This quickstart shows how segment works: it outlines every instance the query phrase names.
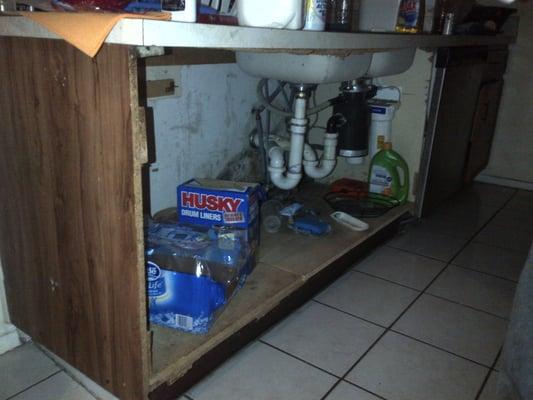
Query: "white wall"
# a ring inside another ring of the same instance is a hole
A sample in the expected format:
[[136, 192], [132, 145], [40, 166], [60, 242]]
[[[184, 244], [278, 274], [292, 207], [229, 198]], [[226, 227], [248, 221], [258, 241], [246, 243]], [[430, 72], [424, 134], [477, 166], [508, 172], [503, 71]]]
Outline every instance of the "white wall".
[[520, 24], [518, 42], [510, 48], [509, 62], [505, 78], [505, 84], [489, 165], [483, 173], [485, 175], [525, 182], [533, 183], [533, 56], [533, 2], [514, 2], [513, 7], [519, 8]]
[[14, 326], [9, 323], [9, 318], [6, 299], [5, 292], [3, 271], [1, 261], [0, 262], [0, 355], [19, 345], [20, 341], [18, 335]]
[[149, 105], [154, 109], [157, 163], [150, 173], [151, 185], [151, 205], [152, 213], [165, 208], [176, 206], [176, 185], [194, 177], [216, 177], [231, 158], [236, 156], [248, 146], [248, 134], [255, 125], [255, 121], [250, 111], [256, 100], [255, 92], [257, 80], [246, 75], [240, 71], [236, 64], [219, 64], [175, 67], [166, 67], [181, 75], [181, 97], [163, 98], [149, 101]]

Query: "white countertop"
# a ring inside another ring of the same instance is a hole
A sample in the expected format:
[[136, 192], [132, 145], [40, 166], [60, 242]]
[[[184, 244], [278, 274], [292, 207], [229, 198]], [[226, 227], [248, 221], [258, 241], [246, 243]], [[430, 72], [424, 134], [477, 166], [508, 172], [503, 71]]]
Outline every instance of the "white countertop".
[[[117, 24], [106, 39], [106, 43], [141, 46], [183, 47], [238, 50], [291, 51], [359, 51], [379, 51], [387, 49], [414, 47], [428, 48], [491, 45], [505, 45], [514, 42], [516, 37], [512, 35], [484, 36], [455, 36], [366, 33], [345, 33], [298, 31], [230, 26], [151, 20], [125, 19]], [[60, 38], [29, 19], [18, 16], [0, 16], [0, 36], [10, 36], [58, 39]]]

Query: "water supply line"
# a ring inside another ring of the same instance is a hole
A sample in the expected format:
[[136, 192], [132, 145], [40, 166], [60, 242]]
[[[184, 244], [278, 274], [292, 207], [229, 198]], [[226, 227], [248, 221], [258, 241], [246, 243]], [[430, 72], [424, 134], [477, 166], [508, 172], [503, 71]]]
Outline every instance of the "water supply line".
[[[275, 106], [266, 98], [264, 93], [264, 89], [268, 82], [268, 79], [261, 79], [258, 84], [257, 89], [257, 96], [260, 104], [270, 111], [288, 117], [292, 116], [292, 112], [283, 110]], [[333, 105], [333, 100], [327, 100], [327, 101], [306, 110], [306, 115], [311, 115], [316, 114]], [[308, 86], [306, 85], [300, 85], [303, 86]]]

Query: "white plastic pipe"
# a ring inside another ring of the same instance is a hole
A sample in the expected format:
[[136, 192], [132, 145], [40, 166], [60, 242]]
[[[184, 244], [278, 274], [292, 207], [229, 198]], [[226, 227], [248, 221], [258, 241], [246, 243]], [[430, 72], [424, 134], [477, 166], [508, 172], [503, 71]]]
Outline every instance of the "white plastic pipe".
[[305, 136], [307, 129], [308, 119], [306, 118], [307, 98], [303, 96], [295, 98], [294, 115], [291, 121], [291, 130], [290, 147], [288, 168], [285, 168], [282, 148], [276, 146], [271, 148], [269, 152], [270, 163], [269, 168], [270, 177], [273, 184], [281, 189], [288, 190], [295, 188], [301, 180], [302, 176], [302, 165], [305, 140]]
[[301, 172], [299, 173], [290, 173], [286, 172], [285, 162], [283, 156], [283, 150], [277, 146], [273, 146], [269, 151], [270, 164], [269, 167], [270, 178], [273, 184], [277, 187], [284, 190], [289, 190], [295, 188], [301, 180], [302, 176]]
[[326, 177], [332, 173], [336, 165], [336, 152], [338, 133], [326, 133], [324, 137], [324, 150], [321, 161], [318, 160], [315, 150], [308, 144], [305, 144], [304, 153], [304, 169], [306, 174], [312, 178], [317, 179], [321, 179]]

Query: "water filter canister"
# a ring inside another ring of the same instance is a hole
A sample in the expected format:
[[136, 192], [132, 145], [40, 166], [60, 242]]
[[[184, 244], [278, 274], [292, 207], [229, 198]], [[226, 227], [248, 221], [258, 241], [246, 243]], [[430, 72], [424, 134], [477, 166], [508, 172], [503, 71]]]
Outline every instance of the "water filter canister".
[[370, 137], [369, 152], [369, 156], [372, 157], [383, 148], [384, 143], [392, 143], [392, 121], [394, 118], [397, 107], [397, 103], [388, 101], [373, 100], [369, 102], [371, 113]]

